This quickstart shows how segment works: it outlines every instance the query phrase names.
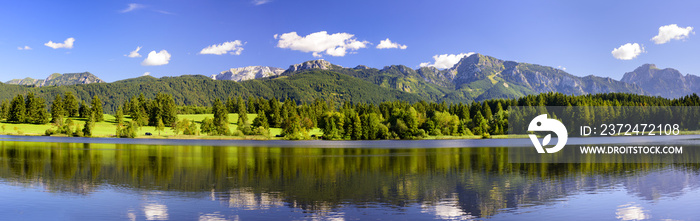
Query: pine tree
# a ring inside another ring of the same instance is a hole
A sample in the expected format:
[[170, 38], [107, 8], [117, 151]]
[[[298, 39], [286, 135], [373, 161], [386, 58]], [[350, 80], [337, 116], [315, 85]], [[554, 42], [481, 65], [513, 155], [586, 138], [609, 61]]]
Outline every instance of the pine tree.
[[246, 124], [247, 124], [248, 120], [247, 111], [245, 107], [246, 106], [241, 105], [236, 112], [238, 113], [238, 116], [240, 120]]
[[236, 124], [237, 126], [237, 130], [240, 130], [244, 134], [248, 135], [252, 133], [252, 131], [249, 124], [247, 122], [243, 117], [239, 117]]
[[17, 122], [17, 123], [26, 121], [25, 120], [26, 110], [25, 99], [24, 101], [24, 96], [20, 94], [16, 95], [11, 102], [8, 120], [12, 122]]
[[79, 117], [81, 118], [85, 118], [90, 117], [91, 109], [86, 103], [84, 100], [80, 102], [82, 103], [81, 104], [79, 108]]
[[286, 119], [283, 125], [283, 133], [286, 139], [293, 140], [298, 140], [303, 138], [302, 131], [303, 133], [300, 123], [300, 119], [298, 115], [293, 115]]
[[226, 101], [225, 104], [226, 107], [228, 112], [231, 113], [233, 113], [237, 111], [237, 106], [231, 98], [232, 97], [228, 96]]
[[95, 95], [93, 99], [91, 104], [92, 108], [92, 114], [94, 114], [95, 120], [96, 122], [100, 122], [104, 120], [104, 112], [102, 107], [102, 103], [97, 95]]
[[355, 114], [354, 115], [352, 120], [353, 126], [351, 138], [351, 139], [355, 140], [359, 140], [362, 139], [363, 132], [362, 129], [362, 123], [360, 120], [360, 119], [359, 115]]
[[2, 104], [0, 107], [0, 119], [7, 119], [9, 117], [10, 107], [8, 100], [4, 100], [3, 99]]
[[63, 117], [65, 113], [63, 106], [64, 102], [59, 94], [57, 94], [52, 104], [51, 111], [52, 122], [55, 123], [59, 124], [63, 122]]
[[66, 116], [71, 117], [75, 117], [79, 116], [79, 109], [80, 107], [78, 102], [71, 92], [67, 91], [64, 96], [65, 97], [63, 101], [64, 103], [63, 107], [65, 111]]
[[155, 118], [153, 121], [154, 127], [157, 123], [158, 117], [162, 120], [164, 124], [171, 124], [177, 120], [177, 107], [174, 100], [170, 94], [158, 93], [152, 109], [158, 109]]
[[[249, 113], [253, 113], [257, 112], [257, 108], [256, 107], [255, 102], [250, 102], [250, 100], [247, 104], [247, 108]], [[261, 97], [260, 99], [262, 99]]]
[[476, 117], [474, 119], [472, 123], [473, 123], [472, 130], [471, 130], [474, 134], [478, 135], [482, 135], [485, 133], [487, 133], [489, 128], [488, 127], [487, 121], [483, 116], [480, 111], [476, 113]]
[[482, 113], [483, 111], [483, 117], [487, 120], [491, 119], [492, 115], [492, 111], [490, 107], [487, 103], [488, 102], [483, 102]]
[[253, 112], [249, 112], [247, 109], [247, 107], [245, 102], [242, 98], [241, 95], [238, 95], [235, 100], [234, 102], [235, 106], [233, 110], [235, 111], [231, 111], [231, 113], [236, 112], [238, 112], [239, 109], [242, 108], [246, 109], [246, 111], [250, 113], [255, 113]]
[[269, 129], [269, 125], [264, 111], [260, 110], [257, 115], [257, 117], [253, 120], [253, 124], [252, 124], [255, 128], [260, 127], [262, 127], [266, 129]]
[[[92, 130], [94, 126], [96, 116], [90, 116], [85, 123], [83, 129], [82, 128], [83, 136], [87, 137], [91, 137], [92, 135]], [[91, 113], [91, 115], [94, 115], [94, 113]]]
[[284, 119], [282, 118], [281, 113], [279, 102], [275, 98], [271, 98], [269, 101], [270, 105], [270, 111], [272, 111], [268, 113], [268, 121], [270, 125], [270, 127], [281, 127]]
[[123, 120], [124, 117], [123, 112], [121, 109], [118, 109], [115, 115], [116, 121], [118, 126], [121, 125], [123, 125], [124, 121]]
[[46, 103], [44, 99], [40, 97], [35, 97], [33, 93], [29, 92], [27, 96], [26, 105], [26, 114], [24, 122], [35, 124], [44, 124], [49, 122], [49, 115], [46, 109]]
[[134, 121], [140, 126], [146, 125], [148, 122], [148, 117], [146, 116], [146, 112], [144, 108], [139, 101], [139, 99], [134, 96], [130, 101], [130, 110], [129, 114], [133, 121]]
[[213, 122], [214, 120], [214, 125], [217, 131], [217, 134], [222, 135], [229, 135], [230, 133], [228, 123], [229, 125], [228, 117], [228, 113], [225, 106], [223, 105], [221, 101], [217, 98], [214, 102], [212, 112], [213, 110], [214, 117]]

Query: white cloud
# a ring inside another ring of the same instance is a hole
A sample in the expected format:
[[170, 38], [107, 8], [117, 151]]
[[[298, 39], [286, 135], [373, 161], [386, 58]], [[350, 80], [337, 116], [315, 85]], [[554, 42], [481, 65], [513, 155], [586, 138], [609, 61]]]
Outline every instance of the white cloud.
[[146, 72], [141, 76], [150, 76], [151, 73], [150, 72]]
[[557, 68], [562, 70], [565, 71], [566, 69], [566, 67], [564, 67], [560, 65], [560, 66], [557, 67]]
[[463, 57], [468, 57], [475, 53], [473, 52], [468, 52], [470, 53], [450, 54], [435, 55], [433, 56], [434, 62], [432, 65], [430, 62], [426, 62], [420, 63], [420, 67], [434, 67], [440, 69], [444, 69], [453, 67], [454, 65], [460, 61]]
[[679, 40], [687, 38], [692, 32], [694, 35], [693, 27], [689, 26], [684, 28], [678, 27], [677, 24], [668, 25], [659, 27], [659, 31], [658, 35], [654, 36], [651, 40], [655, 42], [655, 44], [663, 44], [668, 42], [673, 39], [674, 40]]
[[119, 11], [119, 12], [124, 13], [130, 12], [135, 10], [140, 9], [145, 7], [145, 5], [135, 3], [132, 3], [128, 4], [127, 8]]
[[394, 42], [390, 42], [392, 41], [388, 38], [386, 40], [382, 40], [376, 47], [378, 49], [390, 49], [394, 48], [405, 49], [408, 47], [406, 45], [402, 45], [398, 43]]
[[152, 10], [154, 11], [162, 14], [170, 15], [174, 15], [176, 14], [168, 11], [160, 10]]
[[321, 31], [319, 32], [313, 33], [303, 37], [298, 35], [296, 32], [285, 33], [281, 35], [274, 35], [274, 39], [279, 39], [277, 47], [306, 52], [312, 52], [314, 57], [321, 57], [324, 52], [328, 55], [341, 57], [346, 55], [349, 51], [353, 51], [366, 47], [369, 42], [365, 41], [359, 41], [355, 39], [353, 34], [345, 33], [337, 33], [329, 35], [326, 31]]
[[252, 3], [257, 6], [258, 5], [266, 4], [267, 3], [271, 2], [271, 0], [253, 0]]
[[147, 58], [141, 63], [144, 66], [156, 66], [168, 64], [171, 57], [171, 55], [165, 50], [161, 50], [160, 52], [152, 51], [148, 54]]
[[69, 49], [73, 48], [73, 44], [75, 41], [75, 39], [71, 37], [65, 40], [64, 43], [57, 43], [50, 41], [44, 44], [46, 46], [50, 47], [54, 49], [63, 48]]
[[243, 44], [240, 40], [236, 40], [234, 41], [224, 42], [224, 43], [217, 45], [211, 45], [201, 50], [199, 54], [207, 54], [222, 55], [228, 53], [229, 53], [233, 55], [240, 55], [244, 49], [242, 47], [244, 43]]
[[613, 56], [617, 59], [624, 60], [629, 60], [633, 59], [643, 52], [644, 52], [644, 48], [638, 44], [637, 43], [631, 44], [633, 43], [628, 43], [626, 44], [619, 46], [621, 47], [616, 48], [611, 52]]
[[25, 47], [19, 47], [16, 49], [21, 50], [32, 50], [32, 48], [28, 46], [23, 46]]
[[124, 55], [131, 58], [141, 57], [141, 55], [137, 52], [142, 48], [141, 46], [137, 46], [137, 49], [133, 51], [131, 51], [128, 55]]

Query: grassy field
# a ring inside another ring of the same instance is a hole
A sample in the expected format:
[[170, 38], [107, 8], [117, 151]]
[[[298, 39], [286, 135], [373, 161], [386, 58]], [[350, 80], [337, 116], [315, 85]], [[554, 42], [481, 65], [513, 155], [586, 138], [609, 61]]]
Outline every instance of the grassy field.
[[[163, 131], [159, 132], [152, 126], [141, 126], [138, 131], [138, 138], [167, 138], [190, 139], [281, 139], [274, 136], [282, 133], [282, 128], [270, 128], [270, 137], [255, 135], [257, 136], [232, 136], [184, 135], [180, 134], [176, 136], [170, 127], [166, 127]], [[0, 122], [0, 133], [7, 135], [44, 135], [46, 130], [52, 128], [56, 128], [53, 124], [40, 125], [32, 124], [19, 124], [4, 122]], [[103, 122], [96, 122], [93, 131], [93, 137], [114, 137], [116, 133], [116, 117], [105, 113]], [[203, 119], [207, 117], [213, 118], [213, 114], [195, 114], [191, 115], [178, 115], [178, 120], [188, 119], [197, 123], [198, 129]], [[237, 129], [238, 114], [229, 114], [229, 127], [232, 132]], [[82, 118], [70, 118], [76, 126], [82, 127], [85, 123], [86, 119]], [[319, 136], [323, 134], [320, 129], [314, 128], [309, 134]], [[248, 114], [249, 124], [258, 114]], [[154, 135], [146, 136], [147, 131]], [[131, 120], [128, 116], [124, 120]]]

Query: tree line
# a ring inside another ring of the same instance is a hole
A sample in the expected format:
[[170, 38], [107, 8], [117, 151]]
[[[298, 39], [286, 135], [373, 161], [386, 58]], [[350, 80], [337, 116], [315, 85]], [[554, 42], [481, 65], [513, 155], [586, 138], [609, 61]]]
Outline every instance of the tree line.
[[[377, 105], [370, 103], [354, 103], [347, 101], [341, 104], [336, 104], [333, 99], [327, 100], [317, 99], [310, 103], [304, 101], [300, 102], [289, 99], [282, 101], [273, 98], [251, 97], [244, 99], [239, 95], [234, 98], [229, 97], [224, 101], [216, 99], [211, 107], [175, 107], [171, 104], [162, 107], [178, 109], [169, 113], [176, 115], [178, 111], [186, 111], [197, 110], [203, 113], [213, 114], [213, 119], [205, 118], [201, 123], [198, 131], [195, 123], [185, 119], [178, 121], [176, 116], [165, 122], [177, 133], [193, 135], [201, 133], [211, 135], [268, 135], [271, 127], [282, 129], [282, 135], [289, 139], [310, 139], [309, 133], [314, 128], [319, 128], [323, 133], [322, 139], [339, 140], [406, 139], [417, 139], [429, 136], [452, 136], [475, 135], [484, 137], [506, 134], [508, 130], [508, 106], [700, 106], [700, 100], [696, 94], [677, 99], [670, 99], [630, 94], [618, 93], [574, 96], [557, 93], [544, 93], [537, 95], [531, 95], [516, 99], [498, 99], [479, 102], [450, 104], [421, 101], [413, 103], [402, 101], [381, 102]], [[151, 113], [148, 123], [153, 126], [159, 121], [158, 114], [161, 109], [152, 110], [160, 103], [140, 96], [132, 98], [122, 109], [131, 110], [130, 115], [139, 115], [132, 107], [140, 107], [141, 115]], [[229, 127], [228, 113], [236, 113], [239, 117], [236, 123], [237, 127], [233, 132]], [[248, 113], [258, 114], [252, 121], [248, 119]]]
[[[119, 106], [115, 114], [117, 126], [116, 134], [120, 137], [135, 137], [139, 127], [147, 125], [154, 126], [159, 133], [169, 126], [176, 134], [196, 135], [200, 134], [215, 135], [269, 135], [269, 128], [281, 128], [283, 136], [289, 139], [309, 139], [310, 130], [318, 127], [323, 133], [322, 139], [337, 140], [417, 139], [429, 136], [452, 136], [475, 135], [484, 137], [506, 134], [508, 130], [508, 106], [700, 106], [700, 98], [695, 94], [676, 99], [670, 99], [631, 94], [616, 93], [574, 96], [557, 93], [545, 93], [527, 96], [516, 99], [497, 99], [480, 102], [463, 103], [429, 102], [386, 101], [379, 104], [347, 101], [340, 104], [333, 99], [325, 100], [317, 98], [313, 102], [297, 101], [288, 98], [281, 101], [274, 98], [252, 97], [244, 98], [240, 95], [222, 100], [217, 98], [210, 107], [200, 106], [178, 106], [172, 95], [159, 93], [152, 100], [142, 94], [132, 97]], [[48, 113], [46, 102], [29, 91], [26, 96], [17, 95], [10, 101], [4, 100], [0, 109], [0, 115], [9, 122], [22, 123], [45, 124], [51, 122], [59, 128], [46, 134], [59, 133], [71, 134], [75, 136], [90, 136], [94, 122], [104, 121], [102, 103], [98, 96], [94, 96], [89, 105], [83, 100], [76, 99], [70, 92], [55, 97]], [[206, 118], [199, 123], [186, 119], [179, 120], [177, 114], [194, 112], [213, 114], [213, 118]], [[70, 120], [63, 117], [78, 117], [87, 119], [83, 127], [73, 126]], [[230, 113], [238, 114], [236, 128], [231, 130], [228, 117]], [[248, 119], [248, 113], [256, 114], [255, 119]], [[127, 121], [125, 115], [131, 119]]]

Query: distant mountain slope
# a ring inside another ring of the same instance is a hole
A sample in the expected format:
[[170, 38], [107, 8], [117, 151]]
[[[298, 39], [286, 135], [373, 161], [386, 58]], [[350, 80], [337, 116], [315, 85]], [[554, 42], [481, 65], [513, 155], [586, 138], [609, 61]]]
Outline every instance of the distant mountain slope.
[[[569, 74], [562, 70], [550, 67], [533, 64], [499, 60], [495, 58], [479, 54], [475, 54], [464, 58], [452, 68], [447, 71], [455, 73], [454, 82], [456, 89], [469, 91], [472, 96], [480, 96], [480, 99], [487, 99], [494, 96], [503, 97], [507, 97], [522, 96], [522, 94], [530, 94], [550, 92], [558, 92], [566, 94], [573, 94], [577, 95], [616, 92], [643, 94], [645, 93], [640, 87], [611, 79], [593, 76], [579, 77]], [[481, 96], [481, 94], [487, 91], [496, 85], [500, 85], [500, 83], [505, 83], [510, 86], [508, 90], [500, 90], [502, 94], [492, 94], [492, 96]]]
[[621, 81], [638, 85], [651, 95], [660, 96], [670, 98], [678, 98], [689, 94], [696, 93], [700, 94], [700, 77], [695, 75], [688, 74], [684, 76], [677, 70], [671, 68], [659, 69], [653, 64], [644, 64], [633, 71], [625, 73]]
[[71, 85], [82, 84], [101, 83], [105, 82], [94, 75], [88, 72], [84, 72], [82, 73], [71, 73], [63, 74], [55, 73], [43, 80], [37, 79], [28, 78], [22, 79], [15, 79], [5, 82], [7, 84], [12, 84], [32, 86], [40, 87], [45, 86], [52, 86]]
[[218, 74], [211, 75], [211, 78], [215, 80], [225, 80], [242, 81], [267, 77], [276, 76], [280, 74], [286, 70], [274, 67], [260, 66], [250, 66], [248, 67], [236, 68], [232, 68], [228, 70], [223, 71]]
[[646, 94], [639, 86], [618, 81], [612, 79], [593, 76], [579, 77], [567, 73], [562, 70], [539, 65], [502, 60], [479, 54], [474, 54], [463, 58], [451, 68], [442, 70], [431, 67], [422, 67], [416, 70], [402, 65], [391, 65], [380, 70], [360, 65], [354, 68], [346, 68], [321, 60], [308, 61], [300, 64], [290, 66], [282, 75], [291, 75], [302, 70], [319, 69], [341, 73], [362, 79], [380, 86], [415, 94], [426, 100], [454, 102], [466, 102], [474, 100], [482, 100], [494, 98], [515, 98], [530, 94], [549, 92], [558, 92], [575, 95], [615, 92]]
[[5, 84], [25, 85], [28, 86], [37, 86], [42, 84], [44, 80], [40, 79], [35, 79], [28, 77], [27, 78], [21, 79], [13, 79], [9, 81], [5, 82]]
[[335, 72], [312, 69], [297, 73], [292, 76], [283, 76], [238, 82], [234, 81], [218, 81], [202, 75], [191, 75], [157, 78], [146, 76], [103, 84], [86, 84], [51, 87], [31, 87], [4, 84], [0, 85], [0, 99], [10, 99], [17, 94], [25, 94], [30, 91], [50, 102], [57, 95], [70, 91], [80, 99], [90, 101], [95, 94], [100, 97], [104, 103], [105, 112], [114, 113], [117, 107], [132, 97], [144, 93], [145, 97], [154, 98], [158, 92], [171, 94], [178, 105], [211, 105], [216, 98], [224, 100], [230, 96], [256, 97], [285, 99], [289, 98], [301, 102], [313, 102], [316, 98], [331, 99], [340, 104], [344, 101], [370, 103], [377, 104], [384, 101], [401, 100], [411, 102], [416, 102], [423, 99], [418, 95], [382, 87], [363, 80]]

